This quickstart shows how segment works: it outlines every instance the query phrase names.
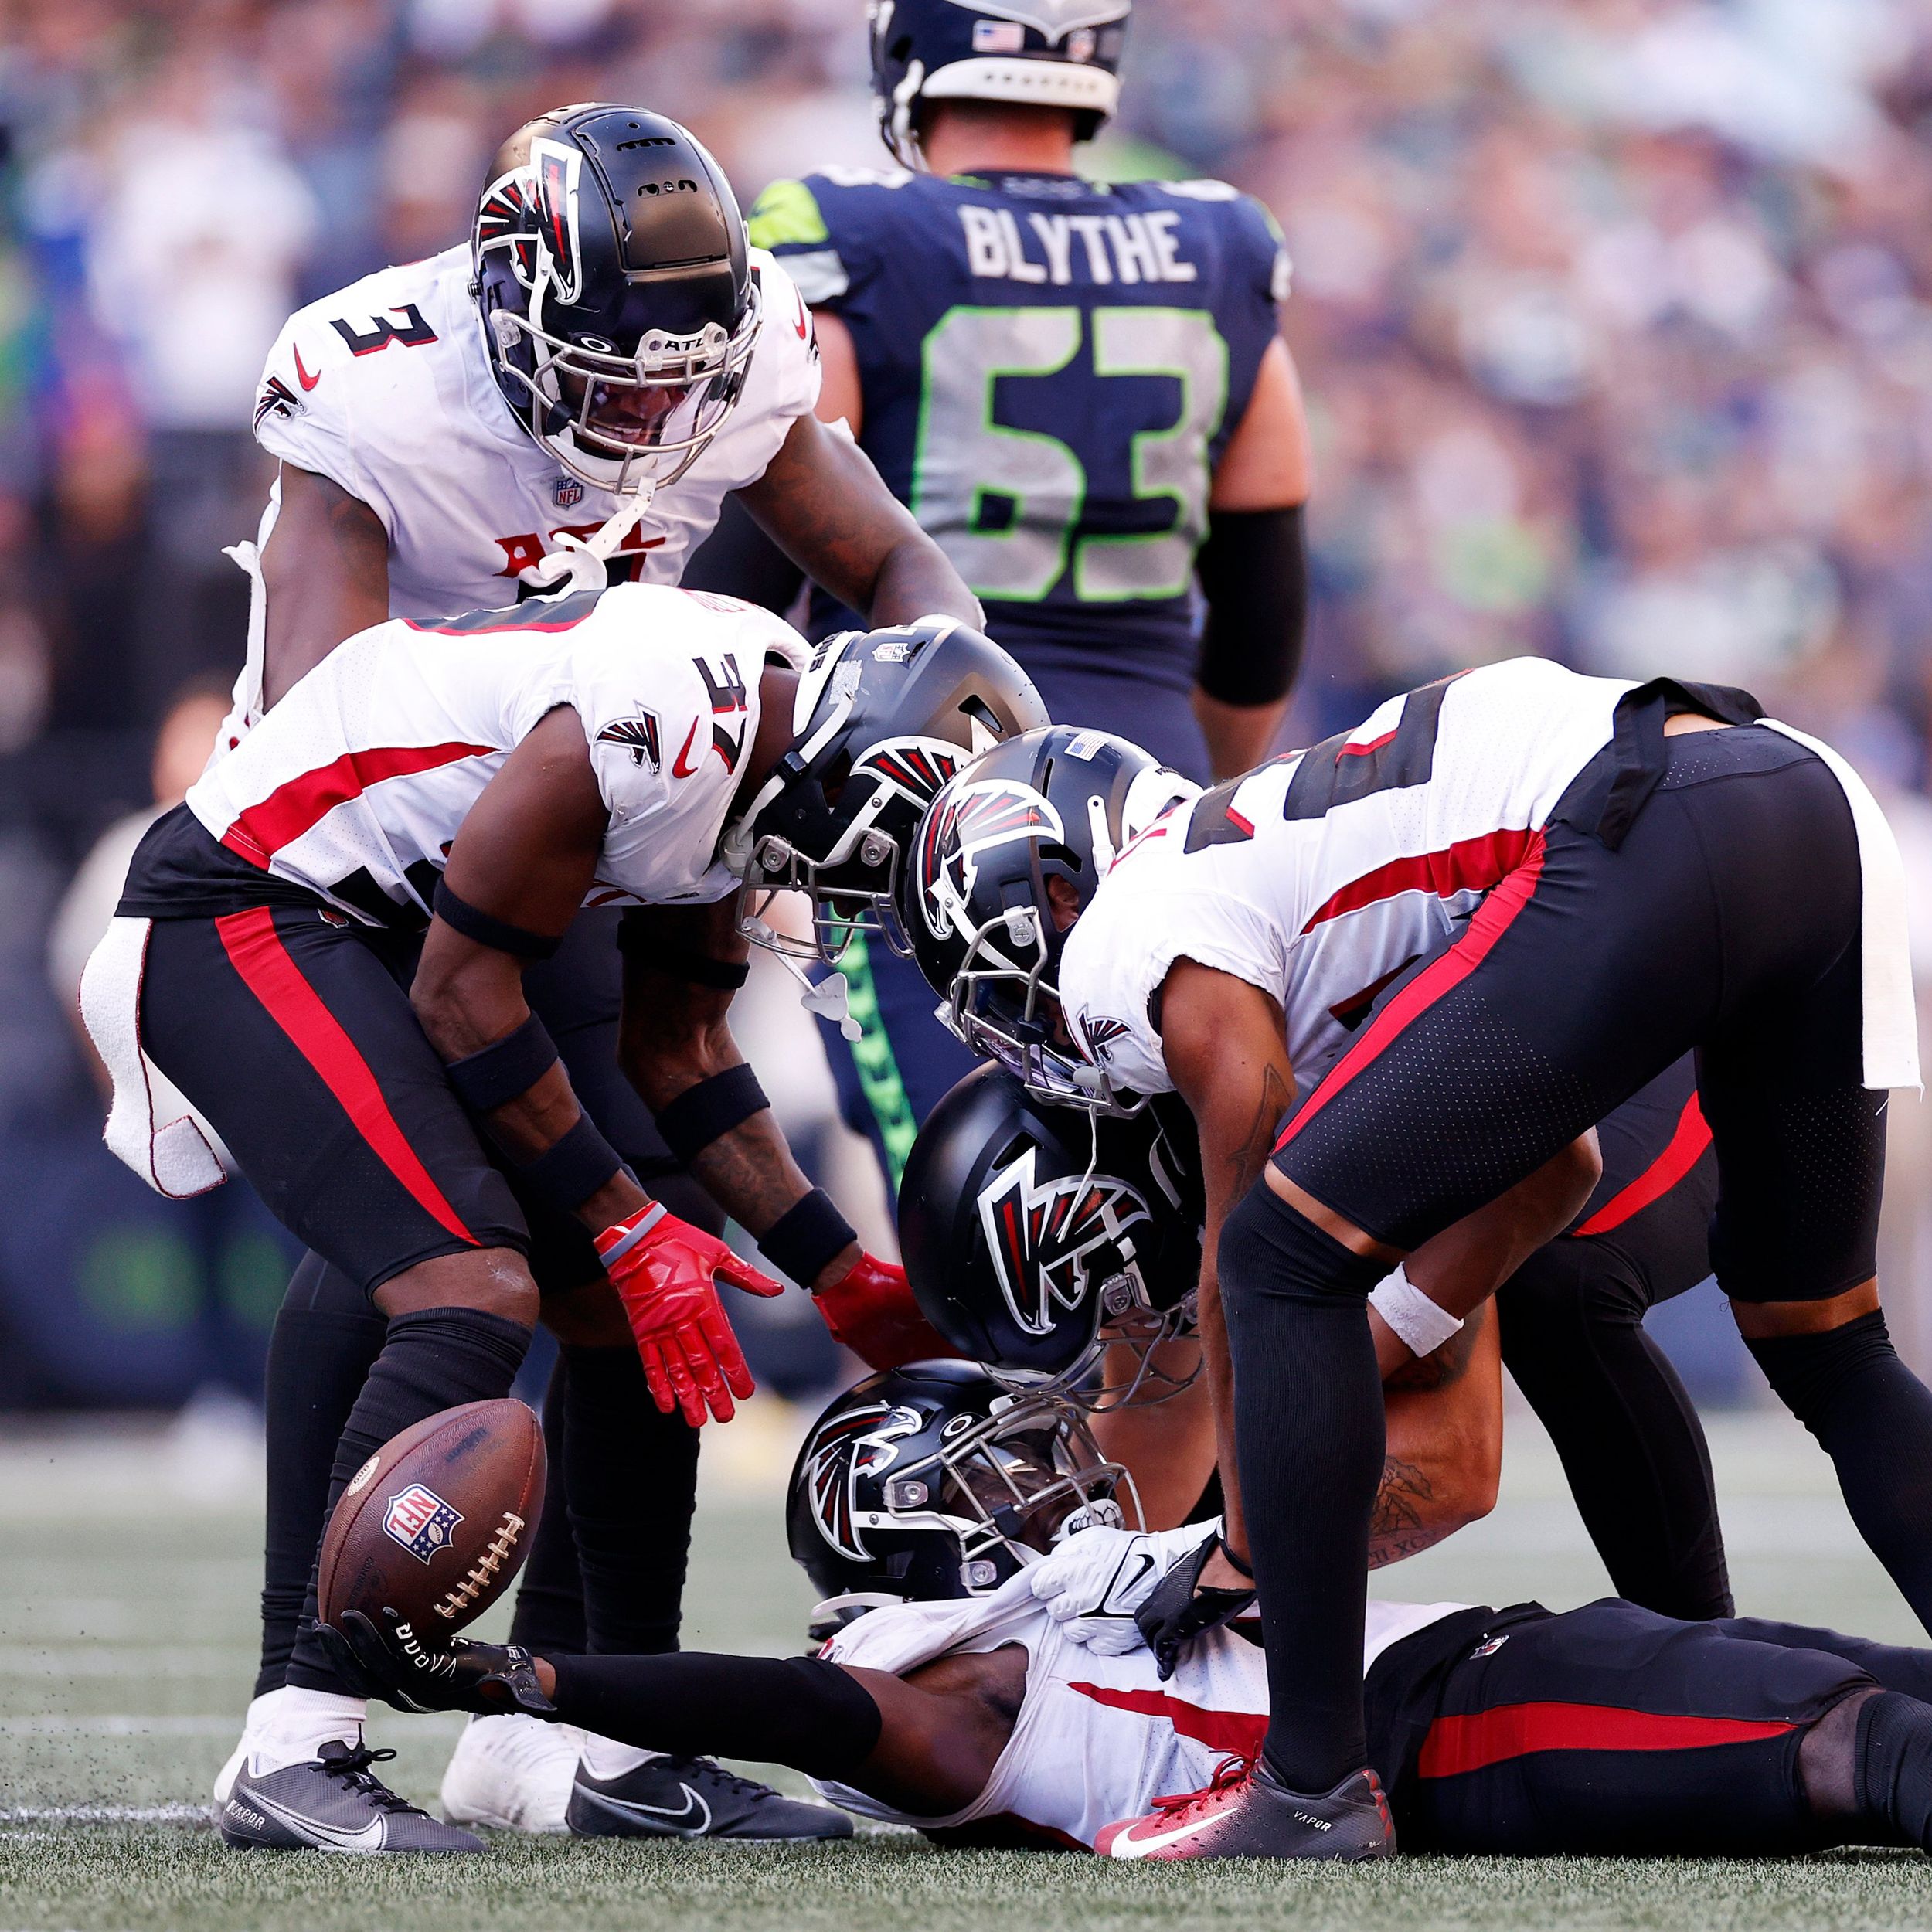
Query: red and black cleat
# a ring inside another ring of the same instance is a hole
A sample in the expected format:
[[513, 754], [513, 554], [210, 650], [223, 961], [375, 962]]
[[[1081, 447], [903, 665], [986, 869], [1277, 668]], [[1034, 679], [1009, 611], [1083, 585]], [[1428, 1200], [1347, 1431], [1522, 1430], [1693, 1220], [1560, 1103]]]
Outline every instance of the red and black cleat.
[[1372, 1769], [1353, 1774], [1324, 1795], [1311, 1796], [1289, 1791], [1262, 1765], [1231, 1757], [1223, 1763], [1209, 1786], [1199, 1791], [1158, 1798], [1152, 1814], [1105, 1826], [1094, 1843], [1096, 1853], [1117, 1859], [1168, 1860], [1230, 1857], [1297, 1858], [1350, 1862], [1390, 1856], [1396, 1852], [1395, 1832], [1385, 1796]]

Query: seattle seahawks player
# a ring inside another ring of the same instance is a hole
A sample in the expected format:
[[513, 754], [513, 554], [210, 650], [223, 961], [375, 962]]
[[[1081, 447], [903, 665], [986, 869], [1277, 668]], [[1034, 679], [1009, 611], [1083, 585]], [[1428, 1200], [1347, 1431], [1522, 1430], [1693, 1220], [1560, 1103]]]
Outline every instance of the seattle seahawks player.
[[[940, 611], [977, 622], [975, 600], [848, 440], [828, 434], [811, 413], [820, 377], [809, 318], [783, 268], [748, 245], [733, 194], [709, 155], [678, 124], [636, 107], [590, 104], [550, 112], [512, 134], [494, 159], [468, 245], [372, 276], [296, 313], [270, 352], [255, 412], [256, 436], [281, 464], [262, 526], [248, 658], [225, 741], [231, 747], [344, 638], [391, 616], [434, 623], [572, 578], [672, 583], [733, 489], [803, 567], [883, 624]], [[566, 1292], [600, 1282], [595, 1254], [569, 1225], [537, 1228], [533, 1263], [563, 1350], [547, 1409], [553, 1464], [560, 1471], [519, 1604], [519, 1630], [560, 1647], [675, 1648], [697, 1453], [696, 1433], [645, 1400], [635, 1355], [569, 1322]], [[339, 1736], [354, 1712], [318, 1663], [291, 1665], [335, 1444], [386, 1331], [359, 1287], [311, 1255], [298, 1270], [278, 1321], [268, 1371], [269, 1499], [262, 1666], [243, 1745], [217, 1784], [218, 1801], [244, 1755], [261, 1763]], [[612, 911], [578, 920], [556, 957], [532, 968], [528, 990], [601, 1131], [683, 1217], [716, 1232], [722, 1221], [616, 1067], [619, 965]], [[576, 1766], [566, 1740], [518, 1720], [471, 1728], [458, 1747], [444, 1801], [459, 1821], [562, 1829]], [[876, 1355], [874, 1317], [903, 1293], [890, 1267], [867, 1263], [841, 1325], [862, 1354]], [[570, 1519], [617, 1532], [630, 1554], [595, 1569], [587, 1621]], [[593, 1770], [632, 1777], [628, 1798], [649, 1807], [660, 1773], [628, 1747], [602, 1757], [592, 1744]], [[680, 779], [712, 750], [670, 742], [662, 753]], [[696, 957], [683, 969], [694, 992], [734, 969]], [[781, 1806], [740, 1807], [760, 1832], [781, 1821]], [[719, 692], [719, 726], [732, 744], [733, 694]], [[716, 1828], [730, 1829], [732, 1807], [714, 1792]], [[608, 1808], [583, 1819], [587, 1829], [611, 1829]]]
[[[1267, 211], [1219, 181], [1095, 182], [1077, 173], [1076, 151], [1114, 111], [1130, 0], [896, 0], [872, 9], [872, 87], [894, 170], [829, 169], [767, 188], [751, 212], [751, 235], [784, 264], [815, 315], [825, 374], [818, 413], [846, 423], [886, 481], [985, 604], [988, 631], [1028, 668], [1054, 718], [1120, 733], [1197, 781], [1247, 769], [1269, 751], [1300, 653], [1306, 598], [1301, 508], [1309, 492], [1309, 457], [1296, 374], [1277, 326], [1289, 264]], [[937, 1026], [917, 975], [861, 945], [843, 962], [864, 1036], [855, 1046], [825, 1035], [849, 1118], [872, 1138], [895, 1185], [918, 1124], [971, 1062]], [[753, 595], [744, 577], [700, 558], [692, 581]], [[828, 585], [815, 594], [811, 633], [843, 625]]]

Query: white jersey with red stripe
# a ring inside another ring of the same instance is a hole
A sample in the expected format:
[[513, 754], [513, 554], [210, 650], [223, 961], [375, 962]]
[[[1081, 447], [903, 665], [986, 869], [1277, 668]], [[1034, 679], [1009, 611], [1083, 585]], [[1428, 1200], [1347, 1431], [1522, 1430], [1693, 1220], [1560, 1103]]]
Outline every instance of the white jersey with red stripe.
[[1355, 730], [1264, 766], [1172, 812], [1123, 850], [1066, 940], [1058, 978], [1062, 1002], [1089, 1049], [1118, 1084], [1141, 1094], [1172, 1090], [1151, 1003], [1176, 958], [1189, 958], [1257, 985], [1280, 1003], [1298, 1091], [1305, 1094], [1341, 1054], [1381, 988], [1416, 959], [1432, 953], [1492, 886], [1524, 858], [1572, 781], [1612, 738], [1617, 702], [1634, 686], [1526, 657], [1475, 670], [1388, 700]]
[[782, 619], [736, 600], [658, 586], [621, 585], [437, 624], [394, 619], [351, 637], [311, 672], [186, 795], [193, 816], [224, 845], [276, 878], [309, 889], [364, 923], [417, 922], [427, 916], [436, 878], [471, 805], [513, 748], [549, 710], [567, 705], [578, 713], [610, 821], [590, 903], [710, 902], [726, 896], [736, 882], [717, 859], [718, 841], [760, 719], [759, 678], [767, 655], [802, 668], [809, 647]]
[[[824, 1795], [858, 1815], [940, 1832], [973, 1825], [1015, 1838], [1088, 1849], [1107, 1824], [1148, 1813], [1158, 1797], [1204, 1788], [1224, 1758], [1257, 1752], [1268, 1723], [1266, 1658], [1259, 1645], [1223, 1628], [1185, 1648], [1173, 1677], [1163, 1683], [1151, 1654], [1142, 1647], [1120, 1657], [1100, 1655], [1072, 1641], [1033, 1595], [1024, 1570], [985, 1598], [889, 1606], [869, 1612], [832, 1638], [820, 1653], [835, 1662], [902, 1675], [950, 1653], [983, 1653], [1018, 1643], [1029, 1654], [1025, 1693], [1015, 1726], [988, 1784], [969, 1806], [943, 1818], [918, 1818], [839, 1784], [817, 1781]], [[1464, 1606], [1369, 1602], [1366, 1629], [1363, 1672], [1393, 1644]], [[1184, 1549], [1203, 1533], [1199, 1526], [1170, 1534]]]
[[[623, 506], [624, 499], [573, 478], [518, 424], [490, 369], [466, 244], [413, 264], [384, 269], [294, 313], [269, 352], [254, 412], [256, 437], [281, 461], [325, 477], [376, 512], [389, 539], [389, 614], [427, 621], [515, 601], [520, 574], [570, 535], [588, 536]], [[741, 396], [718, 433], [678, 481], [658, 492], [617, 553], [635, 581], [675, 584], [692, 551], [714, 527], [724, 496], [761, 477], [795, 421], [816, 404], [821, 371], [808, 315], [784, 268], [762, 250], [751, 252], [761, 291], [761, 321]], [[250, 723], [260, 712], [262, 624], [252, 623], [249, 663], [236, 689], [237, 718]], [[264, 517], [259, 540], [265, 544], [279, 511], [279, 483]]]

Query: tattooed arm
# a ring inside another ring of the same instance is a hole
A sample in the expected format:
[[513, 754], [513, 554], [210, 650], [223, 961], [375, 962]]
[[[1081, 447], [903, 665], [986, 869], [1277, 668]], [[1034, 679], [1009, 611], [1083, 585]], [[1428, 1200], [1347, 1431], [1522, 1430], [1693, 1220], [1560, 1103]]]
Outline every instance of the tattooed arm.
[[1384, 1467], [1372, 1518], [1370, 1563], [1377, 1568], [1418, 1553], [1489, 1512], [1496, 1499], [1502, 1434], [1501, 1362], [1495, 1311], [1485, 1305], [1468, 1318], [1462, 1330], [1440, 1348], [1385, 1376], [1384, 1396], [1387, 1432]]
[[[699, 985], [652, 964], [684, 954], [736, 964], [748, 957], [749, 946], [736, 930], [734, 899], [712, 907], [648, 909], [627, 915], [662, 940], [661, 949], [626, 953], [619, 1055], [626, 1077], [655, 1111], [701, 1080], [743, 1062], [728, 1026], [730, 992]], [[705, 1148], [691, 1164], [692, 1175], [726, 1212], [757, 1239], [811, 1190], [771, 1111], [758, 1111]], [[846, 1274], [860, 1255], [853, 1243], [832, 1260], [809, 1289], [828, 1285]]]
[[[1206, 1200], [1198, 1319], [1214, 1417], [1216, 1455], [1223, 1485], [1226, 1541], [1239, 1551], [1247, 1544], [1236, 1468], [1232, 1369], [1215, 1266], [1222, 1224], [1262, 1171], [1295, 1090], [1281, 1009], [1270, 995], [1232, 975], [1182, 958], [1172, 967], [1162, 988], [1160, 1019], [1164, 1060], [1177, 1090], [1192, 1113], [1199, 1137]], [[1218, 1555], [1203, 1573], [1203, 1581], [1233, 1588], [1241, 1580]]]
[[901, 623], [930, 614], [947, 614], [978, 628], [985, 621], [978, 603], [937, 545], [890, 495], [869, 458], [851, 439], [808, 415], [797, 420], [778, 453], [760, 478], [738, 494], [757, 522], [798, 566], [828, 591], [879, 626]]
[[262, 702], [270, 707], [345, 638], [388, 617], [387, 533], [374, 511], [326, 478], [284, 463], [280, 473], [281, 509], [261, 558], [266, 610]]

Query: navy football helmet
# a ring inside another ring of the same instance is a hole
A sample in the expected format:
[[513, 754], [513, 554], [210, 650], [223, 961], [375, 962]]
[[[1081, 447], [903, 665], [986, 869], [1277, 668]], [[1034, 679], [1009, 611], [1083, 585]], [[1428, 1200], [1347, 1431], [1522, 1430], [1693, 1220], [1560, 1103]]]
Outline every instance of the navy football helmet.
[[1118, 71], [1131, 0], [872, 0], [869, 15], [872, 82], [883, 138], [902, 165], [919, 168], [919, 113], [923, 102], [961, 99], [1070, 109], [1076, 114], [1076, 138], [1090, 140], [1115, 110], [1118, 95]]
[[1050, 886], [1058, 881], [1077, 913], [1083, 910], [1117, 854], [1170, 808], [1197, 796], [1199, 788], [1130, 741], [1102, 732], [1056, 726], [1028, 732], [988, 752], [948, 781], [922, 816], [900, 877], [889, 940], [910, 953], [940, 1002], [940, 1016], [965, 1045], [1006, 1066], [1034, 1095], [1051, 1104], [1080, 1105], [1104, 1112], [1131, 1112], [1140, 1104], [1112, 1088], [1104, 1071], [1069, 1033], [1056, 985], [1066, 934], [1055, 921]]
[[799, 1451], [787, 1488], [788, 1549], [828, 1600], [815, 1632], [837, 1627], [839, 1611], [855, 1612], [886, 1603], [988, 1595], [1080, 1529], [1140, 1526], [1139, 1502], [1125, 1470], [1104, 1458], [1077, 1411], [1043, 1393], [1007, 1390], [965, 1362], [931, 1361], [869, 1376], [834, 1400], [814, 1424]]
[[675, 481], [715, 436], [740, 395], [757, 335], [760, 304], [742, 217], [724, 173], [701, 144], [679, 124], [639, 107], [588, 103], [552, 111], [522, 127], [499, 149], [472, 229], [474, 287], [493, 372], [519, 424], [567, 473], [594, 488], [627, 494]]
[[965, 1077], [940, 1100], [922, 1127], [906, 1165], [896, 1205], [906, 1271], [922, 1312], [949, 1343], [1003, 1383], [1046, 1389], [1091, 1410], [1164, 1399], [1192, 1383], [1202, 1363], [1193, 1330], [1204, 1208], [1193, 1124], [1181, 1104], [1165, 1095], [1131, 1119], [1106, 1119], [1041, 1105], [1003, 1069], [986, 1065]]

